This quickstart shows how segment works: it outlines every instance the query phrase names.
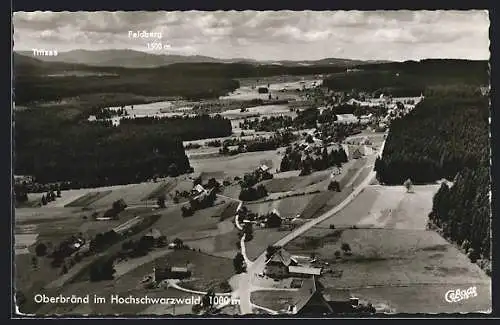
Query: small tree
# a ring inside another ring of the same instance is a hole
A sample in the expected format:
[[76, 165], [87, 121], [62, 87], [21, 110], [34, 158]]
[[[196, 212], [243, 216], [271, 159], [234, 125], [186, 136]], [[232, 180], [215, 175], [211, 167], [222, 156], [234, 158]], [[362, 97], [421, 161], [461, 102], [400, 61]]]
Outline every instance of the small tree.
[[409, 179], [407, 179], [404, 183], [404, 185], [407, 191], [407, 193], [411, 193], [412, 192], [413, 186], [412, 181]]
[[350, 246], [348, 243], [343, 243], [341, 246], [342, 251], [343, 251], [345, 256], [351, 256], [352, 254]]
[[36, 256], [40, 256], [38, 257], [45, 256], [47, 253], [47, 246], [43, 243], [39, 243], [35, 248], [35, 250]]
[[336, 250], [334, 254], [336, 258], [337, 259], [341, 257], [341, 253], [338, 249], [337, 252]]
[[166, 199], [165, 195], [160, 195], [157, 199], [157, 203], [160, 208], [164, 208], [166, 207], [165, 203]]
[[42, 205], [46, 205], [47, 203], [47, 199], [45, 195], [42, 195], [41, 201]]
[[346, 252], [351, 251], [350, 245], [347, 243], [342, 243], [341, 247], [342, 251]]
[[179, 248], [183, 247], [184, 245], [182, 240], [178, 238], [175, 238], [173, 241], [174, 245]]
[[241, 252], [238, 252], [234, 258], [233, 261], [233, 265], [235, 269], [235, 272], [238, 274], [245, 272], [245, 267], [244, 258]]
[[332, 181], [328, 186], [328, 190], [333, 191], [339, 192], [341, 191], [340, 189], [340, 185], [338, 181]]
[[253, 239], [253, 228], [251, 223], [246, 223], [243, 227], [243, 232], [245, 236], [245, 241], [249, 241]]

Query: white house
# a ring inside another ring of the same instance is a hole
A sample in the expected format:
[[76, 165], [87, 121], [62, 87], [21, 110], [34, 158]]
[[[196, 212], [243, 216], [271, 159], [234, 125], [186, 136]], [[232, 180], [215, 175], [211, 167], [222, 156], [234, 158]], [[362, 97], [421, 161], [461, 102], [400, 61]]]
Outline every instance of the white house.
[[345, 124], [351, 124], [358, 123], [359, 120], [355, 115], [351, 114], [338, 114], [336, 123]]

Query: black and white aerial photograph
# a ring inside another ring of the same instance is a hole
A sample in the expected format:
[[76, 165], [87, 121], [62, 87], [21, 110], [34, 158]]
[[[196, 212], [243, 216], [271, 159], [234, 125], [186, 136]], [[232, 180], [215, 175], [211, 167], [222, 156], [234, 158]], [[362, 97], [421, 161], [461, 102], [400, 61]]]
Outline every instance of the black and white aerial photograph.
[[490, 82], [490, 22], [488, 10], [300, 11], [190, 11], [13, 12], [13, 76], [12, 259], [13, 312], [18, 316], [119, 316], [123, 317], [174, 316], [342, 317], [411, 314], [491, 313]]

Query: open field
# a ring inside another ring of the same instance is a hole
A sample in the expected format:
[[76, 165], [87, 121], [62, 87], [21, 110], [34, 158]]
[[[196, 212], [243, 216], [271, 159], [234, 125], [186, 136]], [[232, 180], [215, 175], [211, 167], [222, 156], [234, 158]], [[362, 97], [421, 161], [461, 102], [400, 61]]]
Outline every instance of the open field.
[[247, 242], [246, 243], [246, 251], [248, 258], [252, 260], [256, 258], [266, 250], [268, 246], [273, 244], [290, 233], [290, 231], [281, 231], [277, 229], [263, 228], [265, 229], [254, 229], [253, 234], [253, 239]]
[[438, 189], [440, 185], [432, 185], [414, 186], [414, 193], [406, 193], [406, 189], [402, 186], [388, 186], [370, 185], [352, 202], [331, 218], [315, 226], [328, 228], [331, 223], [338, 227], [349, 227], [353, 225], [360, 227], [416, 229], [424, 230], [426, 226], [428, 213], [432, 210], [432, 199], [434, 194]]
[[247, 108], [245, 112], [241, 112], [240, 109], [229, 110], [225, 111], [219, 114], [227, 118], [232, 119], [244, 118], [248, 116], [254, 116], [255, 114], [269, 116], [278, 115], [286, 115], [295, 116], [296, 114], [290, 111], [287, 105], [263, 105], [259, 106], [251, 107]]
[[282, 217], [294, 217], [298, 214], [300, 214], [303, 210], [315, 196], [315, 194], [309, 194], [311, 195], [306, 195], [290, 197], [278, 200], [256, 203], [246, 203], [245, 206], [253, 212], [261, 215], [266, 214], [270, 212], [274, 209], [277, 209]]
[[153, 182], [147, 182], [143, 183], [135, 184], [128, 185], [116, 190], [114, 190], [109, 194], [102, 198], [89, 205], [92, 207], [100, 207], [107, 206], [111, 207], [113, 203], [118, 200], [123, 199], [128, 205], [139, 204], [143, 204], [143, 200], [144, 196], [153, 191], [157, 188], [158, 184]]
[[234, 156], [223, 156], [215, 158], [199, 159], [190, 159], [190, 163], [196, 172], [218, 172], [223, 171], [225, 177], [229, 177], [233, 178], [236, 176], [243, 177], [244, 173], [251, 172], [258, 168], [261, 164], [265, 163], [273, 170], [280, 167], [281, 157], [274, 149], [269, 151], [265, 151], [245, 153]]
[[262, 183], [270, 193], [282, 192], [286, 192], [296, 190], [304, 190], [304, 188], [310, 185], [316, 184], [322, 181], [331, 179], [330, 178], [331, 171], [327, 170], [322, 171], [318, 171], [306, 176], [279, 177], [268, 180], [263, 181]]
[[[414, 186], [414, 193], [407, 193], [403, 186], [387, 186], [372, 185], [367, 188], [350, 204], [337, 214], [306, 232], [286, 245], [286, 249], [295, 254], [304, 255], [316, 253], [326, 273], [322, 276], [321, 281], [327, 288], [349, 289], [376, 305], [400, 312], [428, 311], [439, 312], [486, 310], [490, 307], [491, 301], [484, 297], [465, 303], [464, 307], [451, 306], [444, 299], [444, 293], [448, 290], [476, 285], [484, 289], [490, 285], [491, 279], [475, 264], [471, 263], [468, 258], [434, 231], [426, 230], [427, 216], [432, 206], [432, 196], [438, 190], [438, 185]], [[335, 255], [336, 251], [342, 252], [341, 247], [344, 242], [350, 245], [352, 256], [342, 255], [339, 259]], [[429, 289], [429, 301], [422, 298]], [[409, 293], [405, 300], [400, 298], [404, 292]], [[335, 230], [329, 229], [331, 224], [335, 224]], [[358, 229], [350, 229], [355, 225]]]
[[[32, 304], [32, 295], [44, 292], [43, 290], [56, 291], [64, 285], [67, 285], [69, 281], [76, 280], [80, 277], [85, 278], [86, 272], [88, 272], [88, 268], [93, 262], [107, 254], [112, 254], [121, 248], [121, 243], [117, 243], [104, 253], [100, 253], [97, 255], [85, 258], [69, 269], [66, 274], [62, 274], [60, 267], [55, 268], [51, 266], [52, 259], [48, 257], [37, 257], [37, 268], [33, 267], [32, 259], [35, 254], [23, 254], [16, 256], [15, 263], [16, 270], [22, 270], [22, 272], [16, 272], [16, 288], [22, 292]], [[54, 246], [58, 244], [58, 240], [64, 239], [76, 232], [75, 228], [68, 228], [75, 232], [66, 231], [67, 225], [57, 229], [59, 232], [54, 231], [51, 233], [44, 233], [45, 229], [38, 229], [41, 231], [39, 240], [46, 242], [51, 239]], [[135, 237], [142, 236], [139, 232]]]
[[64, 206], [66, 207], [85, 207], [94, 202], [101, 199], [112, 192], [113, 191], [107, 190], [109, 191], [102, 191], [90, 192], [69, 203]]
[[293, 305], [297, 304], [300, 300], [304, 299], [305, 295], [299, 291], [266, 291], [263, 290], [259, 291], [255, 291], [251, 293], [251, 302], [259, 306], [264, 307], [276, 311], [286, 310], [289, 305]]
[[[491, 286], [487, 284], [465, 284], [461, 285], [443, 284], [419, 285], [396, 287], [384, 287], [355, 289], [350, 291], [357, 298], [371, 301], [374, 307], [390, 313], [408, 313], [412, 314], [437, 313], [462, 313], [485, 312], [491, 311]], [[444, 298], [445, 294], [448, 290], [457, 289], [466, 290], [471, 286], [476, 286], [478, 296], [455, 303], [447, 303]]]
[[172, 188], [174, 188], [175, 184], [176, 184], [175, 180], [166, 180], [168, 181], [163, 181], [159, 183], [158, 183], [157, 187], [143, 197], [142, 201], [154, 200], [163, 195], [165, 195], [170, 192]]

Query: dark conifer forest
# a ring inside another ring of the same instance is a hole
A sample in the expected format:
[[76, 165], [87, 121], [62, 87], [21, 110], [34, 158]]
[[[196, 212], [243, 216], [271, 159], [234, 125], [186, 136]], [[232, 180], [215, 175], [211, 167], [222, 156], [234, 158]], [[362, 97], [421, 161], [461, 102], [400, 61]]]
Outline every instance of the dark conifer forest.
[[224, 136], [231, 134], [231, 125], [229, 121], [220, 117], [199, 116], [190, 118], [140, 119], [122, 120], [123, 123], [116, 127], [102, 123], [77, 123], [60, 121], [46, 110], [32, 110], [16, 112], [15, 143], [15, 173], [33, 175], [39, 183], [58, 182], [69, 182], [74, 187], [100, 186], [140, 182], [160, 176], [175, 176], [190, 171], [190, 166], [181, 141]]
[[444, 182], [434, 198], [432, 211], [429, 216], [431, 223], [441, 231], [445, 237], [462, 246], [474, 262], [479, 259], [488, 260], [490, 256], [490, 172], [489, 103], [488, 98], [477, 93], [465, 95], [461, 93], [437, 93], [426, 98], [408, 115], [392, 123], [381, 160], [377, 160], [375, 167], [379, 182], [387, 184], [402, 184], [408, 177], [415, 184], [433, 183], [444, 178], [452, 182], [452, 187]]

